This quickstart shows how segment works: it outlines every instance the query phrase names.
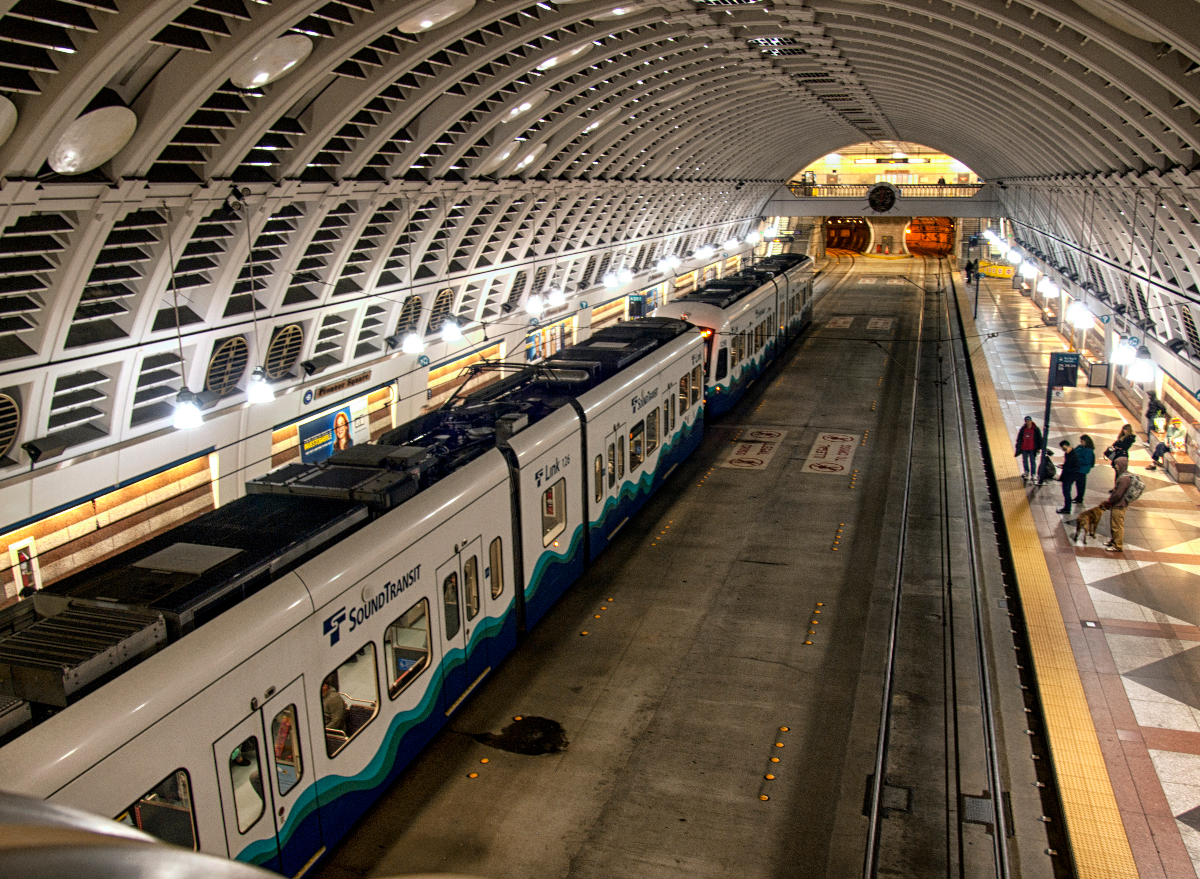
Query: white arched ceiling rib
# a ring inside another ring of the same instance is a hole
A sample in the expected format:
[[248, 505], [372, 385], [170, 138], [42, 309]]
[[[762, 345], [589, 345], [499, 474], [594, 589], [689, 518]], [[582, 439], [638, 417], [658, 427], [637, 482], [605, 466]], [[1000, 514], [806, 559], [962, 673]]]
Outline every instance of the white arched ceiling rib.
[[[1021, 145], [1034, 131], [1049, 131], [1038, 122], [1053, 114], [1074, 116], [1074, 122], [1063, 127], [1068, 131], [1096, 127], [1089, 124], [1091, 119], [1113, 127], [1120, 123], [1121, 115], [1117, 106], [1100, 94], [1088, 92], [1088, 80], [1068, 77], [1063, 82], [1064, 71], [1051, 69], [1036, 56], [1025, 51], [1037, 47], [1031, 40], [1001, 54], [998, 48], [994, 52], [990, 43], [981, 49], [972, 43], [954, 43], [938, 46], [932, 55], [921, 47], [923, 41], [934, 37], [926, 31], [912, 40], [894, 40], [894, 28], [864, 28], [845, 41], [848, 45], [861, 38], [860, 48], [864, 56], [863, 66], [870, 64], [877, 69], [876, 79], [898, 78], [912, 90], [921, 88], [922, 83], [937, 81], [939, 94], [946, 90], [942, 84], [953, 85], [952, 77], [942, 78], [938, 65], [927, 65], [931, 56], [952, 70], [957, 67], [978, 66], [977, 84], [981, 75], [1000, 98], [990, 119], [1004, 119], [1004, 126], [988, 126], [993, 137], [1009, 146]], [[1037, 164], [1062, 160], [1063, 144], [1048, 143], [1036, 149]], [[1111, 166], [1128, 157], [1130, 149], [1117, 143], [1117, 133], [1114, 129], [1109, 136], [1111, 154], [1104, 164]], [[898, 47], [886, 57], [870, 53], [882, 39]], [[909, 124], [905, 138], [925, 142], [924, 132]], [[1031, 171], [1049, 172], [1056, 169], [1021, 163], [1021, 167]], [[1069, 145], [1071, 153], [1088, 149], [1086, 141]], [[960, 96], [953, 92], [945, 96], [948, 105], [953, 106]], [[1026, 130], [1018, 137], [1012, 136], [1014, 123]], [[919, 118], [907, 114], [904, 118], [919, 122]], [[1020, 63], [1012, 63], [1015, 53]]]
[[[323, 5], [322, 0], [299, 0], [294, 4], [247, 4], [248, 20], [240, 20], [231, 26], [229, 37], [214, 37], [215, 49], [209, 54], [180, 51], [156, 73], [141, 93], [133, 97], [131, 106], [144, 122], [114, 162], [114, 172], [118, 177], [143, 175], [173, 137], [228, 79], [229, 72], [237, 62], [252, 55], [262, 45], [281, 35]], [[277, 95], [299, 96], [304, 85], [321, 70], [331, 54], [337, 52], [336, 39], [314, 39], [315, 45], [306, 63], [291, 76], [260, 90], [245, 93], [256, 106], [247, 116], [265, 118]]]
[[[976, 73], [976, 89], [980, 75], [989, 78], [990, 99], [971, 92], [970, 77], [953, 73], [955, 67], [981, 63], [970, 54], [947, 46], [945, 60], [953, 69], [941, 76], [935, 66], [922, 70], [929, 55], [914, 49], [897, 49], [888, 59], [876, 58], [871, 62], [881, 82], [895, 81], [893, 86], [876, 89], [879, 98], [898, 108], [904, 106], [908, 96], [921, 92], [921, 84], [937, 77], [939, 84], [936, 94], [943, 104], [941, 113], [962, 118], [964, 103], [976, 106], [981, 112], [977, 123], [988, 139], [1001, 144], [1014, 168], [1031, 173], [1054, 171], [1051, 161], [1062, 161], [1064, 149], [1061, 134], [1037, 123], [1054, 109], [1062, 117], [1075, 118], [1067, 131], [1109, 117], [1114, 124], [1120, 118], [1111, 107], [1081, 107], [1082, 92], [1055, 88], [1044, 69], [1042, 75], [1008, 72], [1019, 68], [1000, 68], [993, 74], [983, 65]], [[963, 123], [947, 125], [945, 119], [932, 120], [923, 115], [905, 114], [904, 139], [925, 144], [936, 131], [954, 145], [952, 155], [964, 156], [954, 141], [973, 126]], [[1130, 150], [1110, 136], [1105, 151], [1099, 136], [1069, 144], [1070, 161], [1083, 167], [1108, 166], [1118, 161], [1122, 153], [1131, 157]]]
[[[604, 68], [590, 79], [579, 77], [560, 93], [562, 100], [593, 106], [600, 115], [614, 114], [604, 128], [582, 138], [589, 143], [604, 143], [606, 150], [615, 141], [625, 135], [625, 123], [637, 109], [644, 86], [635, 82], [635, 77], [645, 79], [651, 77], [641, 72], [649, 69], [644, 65], [649, 56], [635, 54], [625, 47], [618, 44], [611, 49], [621, 49], [625, 57], [620, 61], [609, 61]], [[562, 115], [564, 128], [569, 126], [574, 130], [563, 133], [573, 139], [580, 136], [587, 121], [566, 111], [557, 114], [553, 110], [541, 115], [545, 121], [533, 120], [527, 125], [518, 125], [506, 135], [510, 137], [528, 133], [527, 148], [545, 140], [538, 136], [547, 122], [553, 124], [555, 115]], [[687, 63], [696, 67], [696, 80], [702, 82], [719, 76], [702, 52], [699, 57]], [[670, 60], [682, 54], [700, 52], [699, 43], [686, 43], [671, 46], [677, 51], [657, 57]], [[537, 166], [549, 165], [553, 161], [549, 150]], [[655, 44], [651, 41], [638, 49], [649, 50]], [[598, 83], [597, 78], [602, 75], [605, 79]]]
[[[448, 126], [460, 122], [463, 115], [478, 112], [477, 107], [503, 89], [513, 90], [513, 100], [535, 79], [529, 72], [542, 55], [524, 48], [532, 36], [524, 30], [513, 29], [501, 36], [494, 36], [471, 57], [467, 70], [446, 68], [441, 76], [423, 83], [408, 101], [394, 102], [391, 112], [378, 117], [343, 162], [343, 173], [358, 174], [371, 157], [380, 151], [398, 130], [416, 123], [423, 131], [395, 161], [400, 166], [426, 150]], [[403, 70], [389, 69], [388, 81], [380, 84], [380, 91], [409, 76], [429, 58], [460, 40], [440, 40], [435, 48], [407, 61]], [[357, 112], [352, 105], [338, 102], [330, 108], [336, 114], [323, 126], [322, 135], [332, 130], [338, 133]], [[479, 86], [466, 88], [466, 96], [448, 95], [446, 91], [465, 75], [483, 79]], [[489, 118], [478, 125], [485, 128], [499, 124], [509, 105], [496, 101]], [[503, 58], [519, 50], [530, 58], [527, 71], [503, 62]], [[293, 161], [297, 165], [310, 160], [315, 144], [325, 145], [326, 139], [315, 137]], [[491, 66], [496, 72], [480, 76], [476, 71]], [[561, 28], [559, 23], [538, 27], [539, 32], [549, 26], [552, 31]], [[456, 32], [456, 36], [469, 36], [473, 30]], [[323, 98], [317, 101], [318, 108], [329, 106]], [[539, 80], [537, 88], [545, 88]], [[428, 112], [436, 106], [437, 113]]]
[[[1160, 122], [1129, 111], [1128, 101], [1135, 100], [1143, 111], [1153, 106], [1168, 107], [1177, 99], [1169, 93], [1186, 94], [1181, 71], [1168, 72], [1146, 64], [1157, 59], [1149, 50], [1149, 45], [1118, 33], [1116, 39], [1111, 39], [1112, 29], [1101, 22], [1089, 33], [1061, 27], [1059, 21], [1046, 15], [1016, 15], [1021, 7], [1014, 5], [1008, 12], [1013, 30], [1023, 36], [1018, 45], [1027, 52], [1030, 65], [1043, 68], [1043, 75], [1034, 78], [1049, 87], [1057, 87], [1057, 83], [1048, 78], [1055, 74], [1055, 65], [1070, 60], [1081, 76], [1068, 78], [1069, 87], [1062, 97], [1072, 104], [1079, 95], [1092, 95], [1107, 106], [1108, 125], [1115, 127], [1125, 121], [1134, 126], [1147, 126], [1142, 135], [1151, 140], [1164, 129]], [[919, 30], [925, 39], [942, 43], [932, 55], [924, 55], [926, 59], [955, 54], [953, 34], [940, 34], [933, 24], [945, 24], [961, 30], [966, 38], [957, 44], [974, 46], [974, 40], [991, 36], [979, 29], [966, 8], [954, 6], [930, 13], [929, 27], [921, 27], [917, 18], [895, 25]], [[1087, 72], [1098, 67], [1105, 69], [1105, 82], [1086, 81]], [[1120, 80], [1124, 92], [1112, 98], [1111, 80]], [[1101, 115], [1094, 106], [1087, 110], [1093, 116]], [[1052, 64], [1049, 52], [1062, 59]], [[1159, 150], [1175, 144], [1155, 144]], [[1186, 131], [1194, 146], [1196, 138]], [[1075, 19], [1084, 18], [1075, 9]]]

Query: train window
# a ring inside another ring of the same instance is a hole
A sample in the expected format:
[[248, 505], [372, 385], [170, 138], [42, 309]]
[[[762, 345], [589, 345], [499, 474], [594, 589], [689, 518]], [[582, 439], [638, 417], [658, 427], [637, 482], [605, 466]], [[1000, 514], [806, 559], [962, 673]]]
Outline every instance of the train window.
[[681, 413], [687, 410], [689, 403], [689, 389], [690, 375], [686, 374], [680, 379], [679, 386], [679, 408]]
[[231, 785], [234, 792], [234, 804], [239, 832], [245, 833], [256, 823], [263, 813], [265, 806], [265, 800], [263, 792], [260, 754], [256, 736], [250, 736], [230, 753], [228, 763]]
[[543, 537], [543, 545], [548, 546], [565, 530], [566, 522], [565, 487], [565, 478], [561, 478], [546, 489], [543, 495], [541, 516]]
[[375, 644], [368, 642], [322, 681], [320, 692], [328, 757], [334, 757], [367, 726], [378, 713], [379, 701]]
[[648, 413], [645, 421], [646, 427], [645, 452], [648, 457], [658, 447], [659, 419], [659, 409], [656, 407]]
[[629, 436], [629, 469], [630, 473], [637, 469], [642, 463], [644, 459], [644, 433], [645, 429], [644, 422], [640, 421], [631, 429]]
[[290, 704], [278, 713], [272, 721], [271, 733], [276, 771], [276, 781], [279, 792], [284, 795], [297, 785], [303, 774], [303, 765], [296, 719], [296, 709], [294, 704]]
[[743, 335], [739, 333], [735, 333], [732, 338], [732, 348], [731, 359], [734, 364], [740, 363], [744, 359], [745, 353], [745, 347]]
[[504, 585], [502, 542], [501, 537], [492, 539], [489, 550], [489, 565], [491, 581], [491, 595], [493, 599], [498, 598], [503, 593]]
[[703, 370], [701, 365], [698, 365], [693, 368], [690, 387], [690, 400], [692, 404], [696, 403], [700, 400], [701, 392], [703, 385]]
[[395, 699], [428, 665], [430, 653], [429, 644], [429, 628], [428, 599], [424, 598], [410, 608], [385, 630], [384, 639], [385, 664], [387, 669], [389, 698]]
[[116, 816], [116, 820], [139, 829], [169, 843], [193, 850], [198, 850], [194, 810], [190, 793], [190, 779], [186, 771], [180, 767], [171, 773], [157, 785], [139, 798], [120, 814]]
[[470, 555], [463, 564], [464, 589], [464, 605], [467, 621], [473, 620], [479, 612], [481, 605], [478, 571], [478, 561], [476, 555]]
[[719, 350], [716, 371], [716, 380], [720, 381], [725, 378], [728, 372], [729, 356], [729, 351], [727, 347], [723, 347]]
[[598, 503], [601, 499], [603, 494], [603, 459], [601, 455], [596, 455], [594, 462], [594, 473], [593, 477], [594, 485], [594, 501]]
[[668, 395], [663, 404], [663, 425], [664, 435], [674, 431], [676, 424], [675, 415], [674, 398]]
[[617, 476], [619, 480], [624, 477], [625, 453], [625, 437], [622, 435], [617, 437], [617, 454], [616, 458], [617, 468]]
[[615, 444], [609, 443], [607, 451], [607, 466], [608, 488], [612, 489], [615, 484], [616, 475], [615, 454]]
[[460, 603], [457, 571], [452, 571], [443, 582], [443, 602], [445, 610], [445, 632], [447, 640], [452, 639], [459, 631], [461, 627], [461, 616], [459, 607]]

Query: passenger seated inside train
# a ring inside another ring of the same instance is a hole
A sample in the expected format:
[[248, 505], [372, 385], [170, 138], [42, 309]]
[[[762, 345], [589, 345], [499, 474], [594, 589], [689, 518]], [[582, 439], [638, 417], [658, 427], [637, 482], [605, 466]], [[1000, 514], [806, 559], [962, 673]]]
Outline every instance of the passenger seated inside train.
[[335, 756], [379, 713], [379, 698], [375, 644], [367, 643], [322, 680], [321, 697], [327, 752], [330, 757]]
[[336, 684], [331, 685], [329, 677], [322, 684], [322, 698], [324, 722], [327, 732], [335, 730], [345, 733], [346, 717], [346, 707], [345, 700], [336, 689]]

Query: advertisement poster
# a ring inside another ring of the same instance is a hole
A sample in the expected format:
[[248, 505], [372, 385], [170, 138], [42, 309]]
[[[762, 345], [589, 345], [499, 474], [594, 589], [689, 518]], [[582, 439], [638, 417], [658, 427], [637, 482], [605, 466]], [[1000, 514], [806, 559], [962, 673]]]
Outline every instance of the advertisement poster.
[[9, 545], [10, 564], [15, 587], [5, 587], [9, 595], [26, 595], [41, 588], [41, 576], [40, 567], [38, 563], [35, 539], [31, 537]]
[[335, 409], [329, 410], [300, 423], [298, 427], [301, 460], [305, 463], [316, 463], [327, 459], [335, 452], [369, 440], [369, 429], [366, 400], [362, 398]]

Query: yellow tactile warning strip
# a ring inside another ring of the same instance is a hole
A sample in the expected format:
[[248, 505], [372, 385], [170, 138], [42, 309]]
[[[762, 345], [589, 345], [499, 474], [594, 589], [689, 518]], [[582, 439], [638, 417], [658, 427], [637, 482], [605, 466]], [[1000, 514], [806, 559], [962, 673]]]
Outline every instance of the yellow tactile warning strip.
[[[990, 448], [1000, 450], [991, 456], [1000, 490], [1000, 499], [1010, 544], [1045, 721], [1049, 747], [1062, 802], [1076, 875], [1093, 879], [1137, 876], [1137, 869], [1121, 818], [1048, 568], [1016, 462], [1010, 453], [1010, 429], [1004, 418], [981, 345], [971, 357], [979, 394], [979, 404]], [[959, 293], [968, 338], [975, 336], [968, 306]]]

